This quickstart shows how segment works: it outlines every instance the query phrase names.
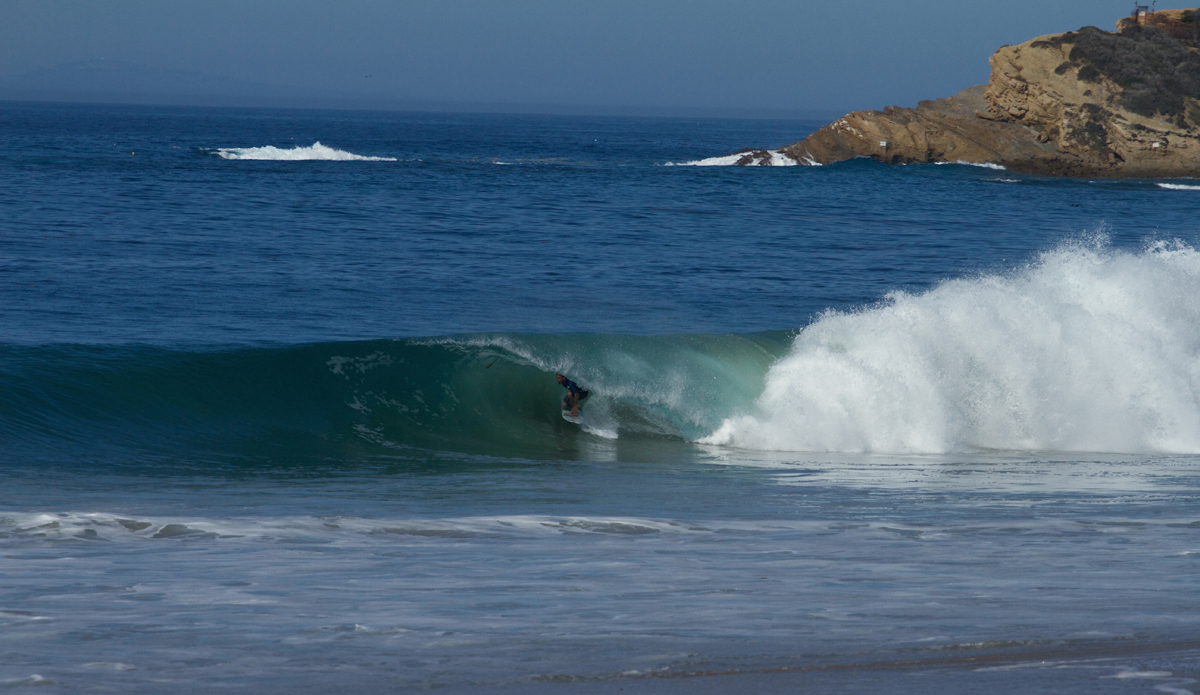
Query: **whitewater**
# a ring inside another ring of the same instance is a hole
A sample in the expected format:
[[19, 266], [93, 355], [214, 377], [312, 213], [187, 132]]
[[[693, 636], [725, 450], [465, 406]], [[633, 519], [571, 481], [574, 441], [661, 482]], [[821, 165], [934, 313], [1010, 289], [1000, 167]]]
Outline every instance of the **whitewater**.
[[940, 453], [969, 450], [1009, 450], [1200, 453], [1200, 254], [1182, 243], [1157, 242], [1141, 253], [1115, 251], [1100, 240], [1067, 244], [1010, 273], [948, 281], [924, 294], [891, 292], [880, 306], [848, 313], [830, 312], [801, 331], [788, 355], [771, 367], [754, 413], [729, 418], [703, 442], [752, 448], [809, 451]]
[[396, 161], [395, 157], [363, 156], [323, 145], [319, 141], [307, 147], [297, 145], [291, 148], [280, 148], [273, 146], [234, 148], [219, 148], [214, 151], [223, 159], [236, 160], [283, 161], [308, 161], [312, 160], [327, 161]]
[[[523, 695], [844, 692], [913, 695], [932, 693], [1197, 693], [1200, 464], [1200, 238], [1190, 181], [1048, 179], [980, 166], [885, 166], [863, 159], [826, 166], [737, 166], [725, 155], [757, 142], [756, 164], [791, 164], [780, 151], [824, 124], [818, 121], [534, 116], [10, 103], [0, 110], [0, 657], [0, 688], [55, 693], [438, 693]], [[585, 427], [562, 419], [557, 372], [591, 390]]]

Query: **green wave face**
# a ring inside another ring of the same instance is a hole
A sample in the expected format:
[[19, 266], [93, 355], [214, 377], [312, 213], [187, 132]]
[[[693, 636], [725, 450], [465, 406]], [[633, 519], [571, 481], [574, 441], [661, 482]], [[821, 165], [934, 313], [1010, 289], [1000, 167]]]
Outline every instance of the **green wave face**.
[[[0, 440], [13, 448], [108, 445], [169, 453], [180, 446], [218, 452], [251, 452], [266, 449], [280, 455], [322, 452], [333, 457], [352, 451], [433, 450], [508, 457], [560, 456], [577, 437], [698, 439], [712, 432], [724, 419], [748, 410], [761, 392], [766, 371], [788, 349], [788, 335], [780, 334], [656, 336], [497, 334], [410, 340], [328, 343], [286, 347], [177, 350], [139, 346], [105, 347], [83, 346], [0, 346]], [[593, 393], [586, 403], [587, 425], [582, 429], [561, 419], [559, 405], [564, 392], [553, 373], [563, 372]]]

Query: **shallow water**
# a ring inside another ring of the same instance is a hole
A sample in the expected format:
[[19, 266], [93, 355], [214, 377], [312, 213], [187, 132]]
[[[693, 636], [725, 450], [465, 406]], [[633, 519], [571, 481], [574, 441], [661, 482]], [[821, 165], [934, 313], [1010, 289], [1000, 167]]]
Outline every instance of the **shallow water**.
[[252, 473], [167, 479], [142, 470], [94, 477], [33, 471], [8, 475], [6, 488], [33, 492], [27, 506], [71, 512], [6, 512], [0, 522], [5, 548], [6, 664], [75, 688], [91, 680], [87, 669], [101, 669], [106, 683], [130, 692], [196, 688], [201, 684], [285, 690], [300, 687], [463, 687], [622, 679], [636, 688], [647, 677], [717, 672], [737, 674], [904, 662], [907, 669], [931, 668], [950, 655], [968, 670], [1040, 659], [1105, 662], [1080, 673], [1080, 689], [1145, 657], [1195, 647], [1197, 530], [1194, 514], [1198, 482], [1193, 460], [1173, 458], [975, 456], [971, 457], [753, 456], [694, 451], [693, 460], [616, 451], [608, 462], [470, 462], [450, 471], [381, 460], [368, 470]]

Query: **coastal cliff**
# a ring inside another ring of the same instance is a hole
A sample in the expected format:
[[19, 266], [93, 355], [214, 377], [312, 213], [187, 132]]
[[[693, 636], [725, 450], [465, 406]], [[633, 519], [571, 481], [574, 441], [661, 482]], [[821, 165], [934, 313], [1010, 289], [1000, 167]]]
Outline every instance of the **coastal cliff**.
[[818, 165], [865, 157], [892, 164], [955, 162], [997, 165], [1019, 172], [1066, 176], [1155, 177], [1200, 176], [1200, 10], [1162, 10], [1141, 19], [1122, 19], [1113, 33], [1087, 26], [1077, 31], [1039, 37], [1020, 45], [1002, 47], [990, 58], [991, 74], [988, 84], [972, 87], [948, 98], [920, 102], [916, 109], [890, 106], [882, 110], [856, 111], [818, 130], [804, 140], [777, 150], [743, 150], [735, 163], [741, 165], [792, 163]]

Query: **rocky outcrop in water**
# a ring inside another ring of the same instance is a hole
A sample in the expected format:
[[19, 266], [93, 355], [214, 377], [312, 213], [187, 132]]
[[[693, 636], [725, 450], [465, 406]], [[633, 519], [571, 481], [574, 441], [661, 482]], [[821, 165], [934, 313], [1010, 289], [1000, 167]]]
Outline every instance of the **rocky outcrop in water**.
[[1200, 176], [1200, 10], [1166, 10], [1151, 14], [1145, 23], [1122, 19], [1114, 33], [1088, 26], [1075, 32], [1042, 36], [1017, 46], [1004, 46], [992, 56], [990, 81], [943, 99], [920, 102], [916, 109], [895, 107], [850, 113], [799, 142], [777, 150], [744, 150], [736, 163], [744, 165], [777, 163], [826, 164], [864, 156], [891, 164], [950, 162], [1000, 165], [1019, 172], [1073, 176], [1144, 177]]

